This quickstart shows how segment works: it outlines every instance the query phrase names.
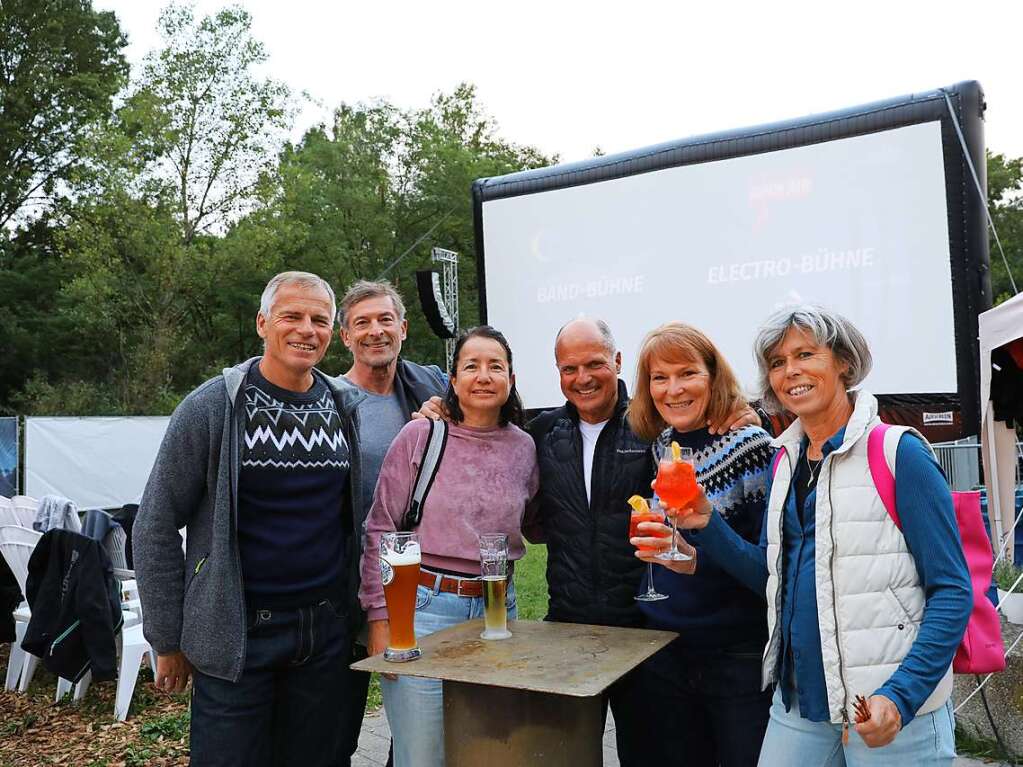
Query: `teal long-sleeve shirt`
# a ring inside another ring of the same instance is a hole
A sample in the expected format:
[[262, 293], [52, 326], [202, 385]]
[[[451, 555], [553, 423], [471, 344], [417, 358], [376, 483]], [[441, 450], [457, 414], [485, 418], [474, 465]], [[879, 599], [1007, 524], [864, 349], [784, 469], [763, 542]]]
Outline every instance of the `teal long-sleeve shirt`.
[[[896, 461], [896, 504], [906, 542], [914, 560], [925, 599], [924, 619], [911, 649], [891, 677], [875, 692], [894, 701], [906, 726], [946, 672], [964, 632], [972, 607], [972, 590], [950, 493], [940, 468], [923, 443], [909, 434], [900, 439]], [[782, 589], [782, 613], [791, 615], [791, 621], [784, 628], [782, 661], [793, 659], [800, 690], [782, 690], [786, 705], [797, 691], [802, 716], [815, 722], [829, 719], [819, 635], [815, 581], [813, 577], [815, 501], [814, 491], [807, 498], [803, 512], [803, 542], [785, 558]], [[765, 595], [767, 578], [765, 523], [758, 547], [740, 538], [715, 511], [707, 527], [698, 534], [703, 552], [753, 591]], [[786, 539], [795, 537], [788, 528], [795, 515], [795, 488], [791, 487], [786, 503]], [[841, 444], [845, 434], [842, 428], [824, 447], [825, 456]], [[788, 674], [777, 677], [787, 681]]]

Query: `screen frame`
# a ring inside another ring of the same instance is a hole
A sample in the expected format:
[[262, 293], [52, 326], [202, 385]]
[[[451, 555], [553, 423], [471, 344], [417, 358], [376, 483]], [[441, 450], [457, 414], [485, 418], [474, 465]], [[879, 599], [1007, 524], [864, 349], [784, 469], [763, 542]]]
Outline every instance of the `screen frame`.
[[925, 122], [939, 121], [943, 155], [955, 340], [957, 391], [907, 395], [889, 394], [881, 398], [882, 407], [915, 426], [918, 419], [907, 416], [923, 409], [956, 411], [955, 423], [937, 435], [946, 439], [980, 432], [978, 315], [992, 306], [986, 221], [986, 199], [977, 192], [948, 104], [952, 106], [980, 184], [986, 195], [986, 165], [983, 118], [986, 106], [981, 85], [975, 81], [966, 81], [948, 87], [791, 120], [703, 135], [578, 162], [476, 180], [472, 187], [479, 314], [482, 323], [488, 323], [486, 269], [483, 224], [483, 204], [490, 201], [594, 183], [676, 167], [764, 153], [885, 131]]

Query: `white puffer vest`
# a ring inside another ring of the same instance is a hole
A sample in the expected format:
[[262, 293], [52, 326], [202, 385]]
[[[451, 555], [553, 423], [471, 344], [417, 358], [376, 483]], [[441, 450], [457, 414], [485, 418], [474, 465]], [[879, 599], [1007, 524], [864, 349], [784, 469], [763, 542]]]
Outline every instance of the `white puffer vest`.
[[[816, 493], [815, 571], [817, 608], [830, 722], [854, 721], [853, 702], [856, 695], [868, 697], [889, 679], [911, 648], [923, 619], [925, 599], [914, 560], [899, 529], [889, 517], [872, 480], [866, 455], [869, 430], [879, 422], [876, 397], [866, 392], [858, 392], [842, 445], [827, 456], [820, 468]], [[768, 505], [767, 590], [769, 640], [763, 656], [763, 687], [775, 681], [779, 666], [783, 520], [785, 499], [800, 456], [803, 428], [798, 420], [771, 444], [785, 449], [785, 455], [779, 460]], [[952, 693], [952, 667], [917, 713], [924, 714], [943, 706]], [[888, 464], [894, 466], [894, 440]]]

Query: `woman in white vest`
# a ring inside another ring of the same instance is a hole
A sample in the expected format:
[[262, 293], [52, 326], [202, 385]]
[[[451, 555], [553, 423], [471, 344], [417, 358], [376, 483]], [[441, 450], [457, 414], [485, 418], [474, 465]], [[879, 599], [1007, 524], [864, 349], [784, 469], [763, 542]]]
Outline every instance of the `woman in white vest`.
[[[777, 311], [760, 329], [754, 346], [766, 404], [775, 410], [786, 409], [798, 418], [772, 445], [779, 449], [760, 546], [737, 537], [704, 496], [679, 525], [698, 531], [702, 550], [747, 586], [766, 595], [769, 637], [763, 659], [763, 684], [776, 687], [759, 764], [771, 767], [793, 765], [951, 765], [955, 756], [951, 664], [972, 608], [972, 594], [949, 489], [926, 441], [912, 429], [889, 429], [884, 450], [890, 467], [897, 468], [895, 494], [902, 530], [891, 520], [874, 485], [867, 458], [868, 433], [879, 421], [875, 396], [855, 389], [871, 369], [871, 355], [863, 335], [845, 318], [816, 306]], [[858, 722], [856, 696], [865, 698], [870, 719]]]

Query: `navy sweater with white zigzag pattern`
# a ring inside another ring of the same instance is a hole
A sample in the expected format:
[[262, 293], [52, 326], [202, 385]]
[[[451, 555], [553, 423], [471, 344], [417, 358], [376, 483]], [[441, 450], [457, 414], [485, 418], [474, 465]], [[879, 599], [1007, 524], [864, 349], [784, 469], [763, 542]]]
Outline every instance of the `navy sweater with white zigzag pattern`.
[[[692, 575], [680, 575], [660, 567], [654, 567], [654, 584], [657, 590], [670, 596], [666, 601], [640, 603], [649, 627], [678, 631], [681, 643], [696, 650], [761, 649], [766, 641], [766, 614], [763, 594], [755, 594], [729, 575], [701, 550], [697, 538], [687, 535], [687, 539], [697, 550], [697, 571]], [[752, 543], [758, 543], [766, 508], [766, 493], [772, 453], [769, 434], [757, 427], [746, 427], [724, 435], [710, 435], [706, 428], [681, 434], [669, 428], [658, 439], [665, 444], [673, 440], [693, 450], [698, 479], [714, 507], [738, 534]]]

